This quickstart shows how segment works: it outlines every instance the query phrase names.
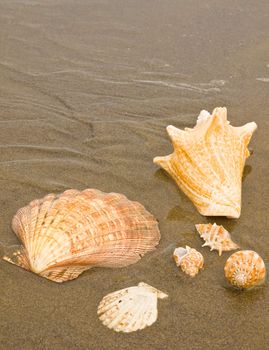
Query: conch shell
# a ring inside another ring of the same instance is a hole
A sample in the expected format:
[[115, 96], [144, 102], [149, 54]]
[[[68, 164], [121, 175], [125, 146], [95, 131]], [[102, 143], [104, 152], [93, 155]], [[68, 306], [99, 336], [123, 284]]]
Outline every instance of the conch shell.
[[157, 298], [163, 299], [168, 297], [168, 295], [141, 281], [137, 286], [127, 288], [109, 294], [103, 298], [98, 307], [97, 313], [100, 319], [105, 326], [118, 332], [123, 332], [127, 333], [143, 329], [148, 326], [152, 325], [157, 319], [158, 314], [157, 307]]
[[233, 242], [229, 233], [222, 225], [220, 226], [215, 223], [213, 225], [211, 223], [207, 224], [199, 224], [195, 225], [196, 228], [201, 237], [203, 238], [205, 242], [202, 247], [209, 246], [211, 251], [214, 250], [218, 250], [219, 254], [219, 256], [221, 256], [223, 251], [229, 251], [234, 250], [240, 248], [237, 244]]
[[115, 193], [106, 193], [93, 189], [87, 189], [81, 192], [72, 188], [59, 195], [49, 194], [42, 199], [32, 201], [29, 205], [19, 210], [14, 217], [12, 223], [13, 230], [24, 245], [14, 249], [10, 254], [6, 255], [3, 259], [33, 272], [41, 276], [56, 282], [62, 282], [76, 278], [84, 271], [94, 266], [111, 267], [122, 267], [137, 262], [147, 251], [152, 251], [159, 241], [160, 235], [156, 219], [139, 203], [128, 200], [124, 195]]
[[173, 257], [176, 263], [176, 265], [181, 267], [182, 271], [189, 275], [193, 277], [198, 274], [199, 270], [203, 268], [204, 263], [204, 259], [201, 253], [194, 249], [195, 248], [191, 248], [188, 246], [185, 247], [187, 248], [179, 247], [174, 250]]
[[230, 284], [237, 288], [242, 289], [248, 289], [258, 285], [262, 284], [265, 279], [266, 273], [266, 268], [263, 260], [256, 252], [249, 250], [245, 250], [236, 252], [230, 256], [226, 262], [224, 270], [226, 278]]
[[211, 116], [207, 111], [201, 111], [196, 125], [193, 129], [185, 128], [185, 130], [181, 130], [169, 125], [167, 131], [173, 143], [174, 151], [172, 154], [164, 157], [155, 157], [153, 161], [165, 169], [173, 178], [184, 193], [189, 197], [196, 207], [200, 214], [207, 216], [225, 216], [233, 218], [239, 218], [241, 211], [241, 194], [242, 176], [246, 158], [250, 155], [247, 147], [251, 137], [257, 126], [255, 122], [248, 123], [241, 127], [232, 127], [227, 120], [227, 111], [225, 107], [223, 108], [215, 108]]

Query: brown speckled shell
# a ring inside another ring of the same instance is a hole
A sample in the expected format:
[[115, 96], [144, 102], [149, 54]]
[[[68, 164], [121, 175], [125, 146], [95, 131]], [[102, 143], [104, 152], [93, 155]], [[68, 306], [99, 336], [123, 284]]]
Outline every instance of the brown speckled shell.
[[115, 193], [106, 193], [93, 189], [81, 191], [71, 189], [59, 195], [50, 194], [41, 199], [32, 201], [29, 205], [19, 210], [14, 217], [12, 223], [12, 227], [24, 246], [17, 248], [3, 259], [57, 282], [61, 282], [75, 278], [84, 271], [94, 266], [111, 267], [122, 267], [136, 262], [147, 252], [153, 250], [159, 241], [160, 235], [156, 219], [139, 203], [128, 200], [124, 195]]
[[248, 289], [260, 284], [264, 281], [266, 274], [266, 268], [263, 260], [256, 252], [249, 250], [245, 250], [243, 251], [239, 251], [231, 255], [226, 262], [224, 270], [226, 279], [235, 287], [241, 289]]
[[193, 277], [198, 274], [199, 270], [203, 268], [204, 263], [204, 259], [201, 253], [196, 250], [196, 249], [186, 246], [186, 248], [176, 248], [173, 254], [173, 257], [177, 265], [181, 267], [182, 271], [189, 275], [189, 276]]

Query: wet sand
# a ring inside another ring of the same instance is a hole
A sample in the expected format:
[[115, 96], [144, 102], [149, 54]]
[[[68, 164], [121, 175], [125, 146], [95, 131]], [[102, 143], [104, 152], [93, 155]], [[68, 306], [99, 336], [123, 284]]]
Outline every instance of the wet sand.
[[[18, 244], [10, 227], [11, 219], [19, 207], [50, 192], [60, 192], [69, 188], [96, 188], [109, 192], [120, 192], [145, 205], [159, 220], [162, 238], [156, 251], [148, 254], [137, 264], [121, 269], [91, 269], [77, 279], [61, 285], [49, 281], [4, 262], [0, 261], [0, 349], [6, 350], [141, 349], [267, 349], [269, 342], [269, 295], [268, 280], [263, 287], [244, 293], [233, 290], [224, 281], [223, 267], [229, 253], [218, 254], [201, 247], [201, 242], [193, 224], [216, 221], [230, 230], [234, 239], [243, 248], [258, 251], [269, 266], [268, 203], [269, 60], [268, 55], [269, 42], [268, 1], [237, 1], [111, 0], [90, 1], [36, 0], [22, 1], [0, 0], [0, 178], [1, 190], [0, 241], [6, 245]], [[228, 106], [229, 121], [236, 127], [252, 120], [259, 124], [250, 145], [254, 152], [247, 162], [244, 175], [242, 216], [239, 220], [203, 218], [166, 174], [151, 162], [154, 156], [168, 154], [172, 149], [164, 128], [170, 123], [177, 127], [193, 126], [200, 109], [212, 110], [216, 106]], [[169, 294], [169, 299], [159, 301], [159, 321], [142, 331], [131, 334], [117, 334], [103, 326], [96, 316], [97, 304], [106, 293], [136, 284], [142, 280]], [[178, 270], [171, 258], [172, 251], [177, 244], [193, 246], [205, 255], [205, 270], [191, 280]]]

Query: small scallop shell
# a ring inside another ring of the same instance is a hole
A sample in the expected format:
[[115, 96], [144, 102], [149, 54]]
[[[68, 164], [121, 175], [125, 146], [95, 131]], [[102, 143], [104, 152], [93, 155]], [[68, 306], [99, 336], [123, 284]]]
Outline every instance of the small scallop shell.
[[209, 223], [210, 224], [199, 224], [195, 225], [196, 228], [201, 237], [203, 238], [205, 242], [202, 247], [209, 246], [211, 251], [214, 250], [218, 250], [219, 254], [220, 257], [222, 253], [222, 251], [227, 251], [234, 250], [239, 248], [239, 246], [231, 240], [231, 237], [228, 231], [222, 226], [220, 226], [215, 223], [213, 225]]
[[89, 268], [97, 266], [106, 267], [122, 267], [137, 262], [145, 253], [154, 250], [160, 238], [157, 220], [139, 203], [128, 200], [124, 195], [116, 193], [105, 193], [95, 189], [88, 189], [81, 191], [71, 189], [58, 195], [50, 194], [41, 199], [33, 201], [28, 205], [17, 212], [12, 221], [12, 227], [23, 245], [15, 248], [2, 258], [7, 261], [31, 271], [41, 276], [56, 282], [61, 282], [73, 279]]
[[158, 298], [162, 299], [168, 297], [168, 295], [141, 281], [137, 286], [127, 288], [109, 294], [102, 299], [98, 307], [97, 313], [100, 319], [105, 326], [118, 332], [123, 332], [127, 333], [139, 330], [151, 325], [157, 320], [158, 313], [157, 308], [157, 300]]
[[190, 246], [186, 246], [186, 248], [180, 247], [176, 248], [173, 254], [173, 257], [176, 263], [176, 265], [181, 267], [182, 271], [189, 275], [193, 278], [197, 273], [198, 275], [199, 270], [203, 268], [204, 263], [204, 259], [201, 253], [194, 249], [189, 247]]
[[227, 259], [224, 270], [226, 279], [235, 287], [242, 289], [248, 289], [258, 285], [262, 284], [265, 278], [266, 272], [266, 268], [264, 262], [260, 256], [256, 252], [249, 250], [245, 250], [243, 251], [239, 251], [233, 254]]

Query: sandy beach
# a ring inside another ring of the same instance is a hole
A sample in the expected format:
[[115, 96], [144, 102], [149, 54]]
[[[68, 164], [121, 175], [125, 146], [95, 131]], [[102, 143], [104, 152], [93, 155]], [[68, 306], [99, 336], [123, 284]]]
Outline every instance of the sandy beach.
[[[19, 208], [48, 193], [59, 193], [69, 188], [97, 188], [106, 192], [119, 192], [141, 203], [158, 219], [162, 237], [157, 249], [133, 265], [120, 269], [95, 268], [85, 272], [77, 279], [63, 284], [55, 283], [0, 260], [0, 350], [114, 350], [213, 349], [264, 350], [269, 348], [269, 294], [268, 281], [261, 287], [243, 293], [228, 286], [222, 270], [230, 252], [221, 255], [203, 247], [194, 225], [198, 223], [215, 222], [224, 226], [243, 249], [253, 249], [261, 255], [269, 269], [268, 207], [269, 203], [268, 167], [269, 97], [269, 1], [167, 0], [20, 0], [0, 0], [0, 178], [1, 190], [0, 241], [5, 246], [16, 245], [18, 241], [11, 228], [11, 219]], [[215, 106], [227, 106], [229, 121], [236, 127], [254, 120], [258, 126], [249, 146], [253, 153], [246, 163], [243, 179], [242, 213], [240, 219], [212, 218], [202, 217], [169, 176], [151, 161], [154, 157], [169, 154], [172, 148], [165, 129], [169, 123], [179, 128], [193, 127], [201, 109], [212, 111]], [[169, 294], [169, 298], [158, 303], [159, 315], [157, 322], [144, 330], [130, 334], [118, 334], [103, 326], [96, 314], [97, 305], [106, 293], [137, 284], [141, 280]], [[179, 271], [171, 257], [174, 248], [179, 245], [190, 245], [203, 253], [206, 268], [193, 280]]]

